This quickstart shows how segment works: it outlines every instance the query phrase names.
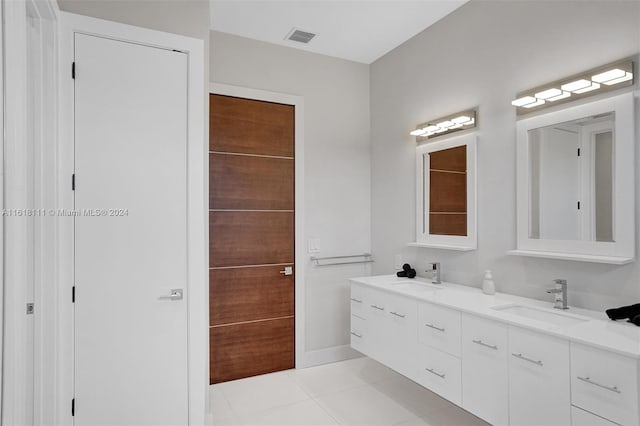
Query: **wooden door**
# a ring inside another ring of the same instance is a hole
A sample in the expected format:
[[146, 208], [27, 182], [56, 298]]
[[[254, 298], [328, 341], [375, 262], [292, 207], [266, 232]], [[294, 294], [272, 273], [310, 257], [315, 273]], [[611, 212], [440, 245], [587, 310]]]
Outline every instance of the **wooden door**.
[[294, 106], [218, 95], [210, 95], [209, 200], [210, 292], [210, 380], [212, 384], [291, 368], [295, 367], [294, 348], [294, 275], [283, 273], [288, 266], [294, 272]]
[[188, 379], [187, 334], [188, 304], [182, 296], [188, 295], [187, 254], [187, 55], [180, 52], [82, 34], [75, 34], [75, 207], [81, 214], [75, 218], [75, 406], [75, 425], [188, 425]]

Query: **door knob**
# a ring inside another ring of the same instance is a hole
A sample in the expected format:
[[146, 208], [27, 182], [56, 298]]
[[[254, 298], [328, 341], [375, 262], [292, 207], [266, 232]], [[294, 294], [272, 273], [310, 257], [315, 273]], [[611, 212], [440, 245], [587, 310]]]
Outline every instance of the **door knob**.
[[159, 299], [166, 299], [174, 301], [183, 299], [183, 289], [171, 289], [169, 295], [160, 296]]
[[280, 270], [280, 274], [282, 274], [286, 276], [289, 276], [293, 274], [293, 270], [291, 266], [286, 266], [281, 272]]

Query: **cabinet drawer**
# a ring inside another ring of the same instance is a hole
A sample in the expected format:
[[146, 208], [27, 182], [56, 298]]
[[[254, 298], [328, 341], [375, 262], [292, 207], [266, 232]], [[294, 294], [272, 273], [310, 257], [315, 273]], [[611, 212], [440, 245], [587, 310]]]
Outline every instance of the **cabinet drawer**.
[[450, 354], [459, 357], [461, 352], [461, 312], [427, 303], [421, 303], [418, 308], [418, 334], [419, 342]]
[[622, 425], [636, 425], [640, 424], [638, 413], [638, 364], [636, 360], [580, 344], [571, 343], [571, 378], [572, 400], [573, 405]]
[[417, 347], [417, 304], [416, 300], [388, 294], [386, 306], [386, 324], [388, 337], [386, 342], [388, 346], [388, 366], [400, 373], [409, 377], [413, 377], [416, 368], [415, 361], [415, 351]]
[[462, 313], [462, 407], [493, 425], [506, 425], [508, 421], [508, 374], [507, 345], [507, 326], [493, 321]]
[[422, 347], [417, 351], [419, 352], [417, 379], [418, 383], [457, 405], [461, 405], [461, 363], [460, 359], [451, 355], [438, 350], [426, 347]]
[[356, 315], [362, 318], [366, 318], [366, 299], [367, 289], [361, 286], [355, 284], [351, 284], [350, 302], [351, 306], [351, 314]]
[[534, 426], [567, 426], [571, 424], [570, 399], [570, 383], [569, 342], [541, 334], [515, 327], [509, 327], [509, 349], [508, 353], [509, 365], [509, 378], [510, 424], [521, 426], [529, 425]]
[[572, 426], [617, 426], [617, 424], [611, 422], [603, 418], [583, 410], [572, 405], [571, 410], [572, 422]]
[[351, 315], [351, 325], [350, 332], [351, 346], [355, 349], [362, 353], [367, 354], [367, 321], [355, 315]]

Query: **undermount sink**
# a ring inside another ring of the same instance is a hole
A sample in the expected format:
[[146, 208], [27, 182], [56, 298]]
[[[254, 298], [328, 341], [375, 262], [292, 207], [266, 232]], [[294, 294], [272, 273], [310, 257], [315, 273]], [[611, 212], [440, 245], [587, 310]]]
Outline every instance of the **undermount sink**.
[[520, 305], [505, 305], [503, 306], [495, 306], [492, 309], [534, 320], [558, 326], [570, 326], [589, 321], [589, 319], [564, 312], [556, 312], [542, 308], [531, 307]]
[[397, 281], [389, 283], [393, 288], [397, 289], [408, 290], [416, 290], [420, 291], [431, 290], [439, 290], [443, 288], [441, 286], [422, 282], [411, 282], [407, 280], [403, 280], [401, 281]]

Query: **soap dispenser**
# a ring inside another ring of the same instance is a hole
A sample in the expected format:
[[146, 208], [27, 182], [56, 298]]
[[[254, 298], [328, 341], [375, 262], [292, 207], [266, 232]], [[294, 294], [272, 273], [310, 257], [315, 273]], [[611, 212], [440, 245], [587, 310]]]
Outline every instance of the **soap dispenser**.
[[494, 295], [495, 293], [495, 283], [494, 283], [492, 274], [491, 270], [486, 270], [482, 284], [482, 288], [483, 292], [484, 293], [488, 295]]

